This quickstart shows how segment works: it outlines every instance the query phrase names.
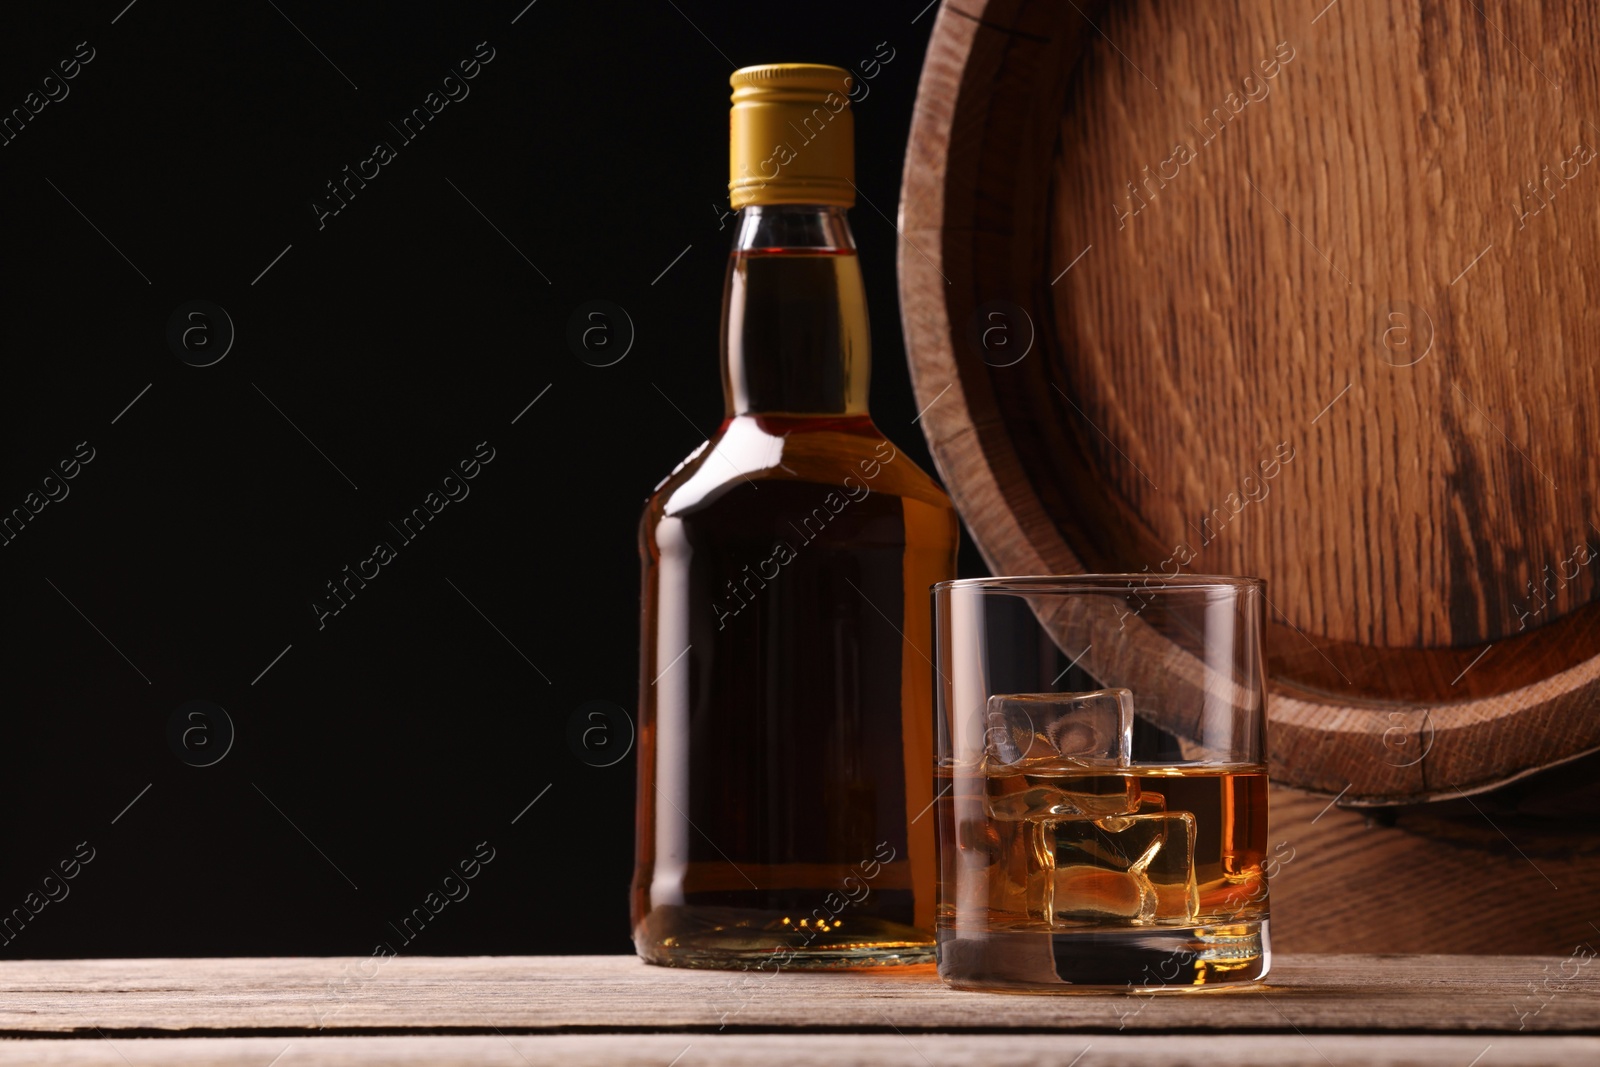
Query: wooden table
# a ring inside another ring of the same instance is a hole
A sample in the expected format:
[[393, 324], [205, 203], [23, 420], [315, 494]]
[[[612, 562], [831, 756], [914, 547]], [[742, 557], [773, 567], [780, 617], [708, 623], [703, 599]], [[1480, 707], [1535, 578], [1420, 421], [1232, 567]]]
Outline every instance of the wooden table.
[[1572, 957], [1279, 956], [1266, 986], [1199, 994], [1024, 996], [956, 992], [943, 987], [930, 967], [835, 974], [702, 972], [648, 967], [631, 957], [319, 958], [27, 961], [0, 963], [0, 1062], [137, 1065], [470, 1064], [636, 1064], [657, 1067], [756, 1063], [944, 1065], [1052, 1064], [1097, 1067], [1119, 1064], [1431, 1064], [1471, 1067], [1558, 1063], [1600, 1064], [1600, 967], [1581, 953]]

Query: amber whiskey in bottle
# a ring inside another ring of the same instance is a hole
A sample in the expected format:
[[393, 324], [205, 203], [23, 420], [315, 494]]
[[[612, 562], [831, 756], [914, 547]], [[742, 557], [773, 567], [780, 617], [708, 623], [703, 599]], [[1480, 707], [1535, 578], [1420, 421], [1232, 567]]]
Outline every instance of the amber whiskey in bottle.
[[853, 200], [846, 72], [829, 66], [781, 65], [744, 69], [734, 74], [733, 201], [740, 214], [723, 293], [722, 366], [727, 415], [717, 432], [655, 489], [641, 520], [642, 611], [637, 852], [632, 901], [633, 936], [639, 955], [651, 963], [699, 967], [831, 968], [933, 961], [934, 877], [931, 584], [954, 576], [959, 521], [947, 495], [879, 430], [868, 413], [869, 331], [860, 268], [845, 212]]

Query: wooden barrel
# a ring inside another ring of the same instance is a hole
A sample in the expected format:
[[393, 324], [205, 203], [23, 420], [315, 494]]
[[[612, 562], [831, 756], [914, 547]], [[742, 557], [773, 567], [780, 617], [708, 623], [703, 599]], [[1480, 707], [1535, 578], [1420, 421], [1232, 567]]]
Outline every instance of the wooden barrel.
[[1600, 52], [1600, 12], [1581, 6], [1446, 7], [1371, 0], [1286, 5], [1278, 0], [1125, 1], [956, 0], [940, 9], [922, 76], [904, 178], [899, 261], [903, 320], [922, 425], [944, 480], [995, 574], [1102, 572], [1252, 574], [1268, 579], [1271, 767], [1278, 781], [1339, 796], [1341, 805], [1396, 805], [1476, 794], [1600, 748], [1600, 299]]

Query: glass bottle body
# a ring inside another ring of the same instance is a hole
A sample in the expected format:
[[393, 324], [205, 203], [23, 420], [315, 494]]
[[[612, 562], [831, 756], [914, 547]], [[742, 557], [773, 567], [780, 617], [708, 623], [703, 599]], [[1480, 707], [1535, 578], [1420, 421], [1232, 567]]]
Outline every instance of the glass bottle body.
[[866, 410], [867, 326], [859, 269], [841, 209], [747, 207], [729, 267], [724, 306], [724, 379], [728, 416], [715, 436], [660, 485], [648, 502], [640, 527], [643, 586], [638, 851], [633, 897], [634, 938], [640, 955], [651, 962], [690, 966], [834, 967], [931, 961], [934, 881], [930, 584], [953, 575], [959, 524], [946, 494], [877, 430]]

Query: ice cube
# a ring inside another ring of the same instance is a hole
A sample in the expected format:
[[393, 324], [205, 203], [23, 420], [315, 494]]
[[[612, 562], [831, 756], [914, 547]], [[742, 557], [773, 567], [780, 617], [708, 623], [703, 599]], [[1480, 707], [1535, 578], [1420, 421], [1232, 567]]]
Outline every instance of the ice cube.
[[1105, 816], [1138, 812], [1141, 803], [1138, 779], [1121, 772], [1129, 763], [1133, 715], [1132, 694], [1124, 688], [1083, 693], [1002, 694], [989, 698], [983, 770], [986, 781], [986, 811], [994, 820], [1033, 820], [1075, 815]]
[[1012, 769], [1001, 767], [988, 777], [985, 809], [990, 818], [999, 821], [1049, 820], [1065, 816], [1082, 815], [1105, 817], [1138, 813], [1142, 803], [1139, 779], [1132, 776], [1119, 774], [1040, 775], [1019, 773]]
[[1037, 770], [1073, 771], [1088, 768], [1126, 768], [1130, 763], [1134, 712], [1132, 694], [1128, 689], [1115, 688], [1083, 693], [1041, 693], [999, 694], [989, 697], [985, 725], [985, 764], [1000, 765], [1031, 773]]
[[1064, 925], [1115, 918], [1136, 925], [1198, 921], [1198, 893], [1194, 866], [1195, 816], [1188, 812], [1160, 812], [1106, 817], [1076, 816], [1035, 822], [1035, 849], [1045, 876], [1040, 910], [1047, 925]]
[[[1097, 824], [1103, 829], [1119, 833], [1132, 825], [1129, 819], [1135, 816], [1167, 813], [1165, 794], [1150, 789], [1148, 783], [1149, 779], [1135, 777], [1131, 779], [1136, 784], [1135, 803], [1126, 810], [1104, 813]], [[1102, 815], [1098, 811], [1087, 814]]]

